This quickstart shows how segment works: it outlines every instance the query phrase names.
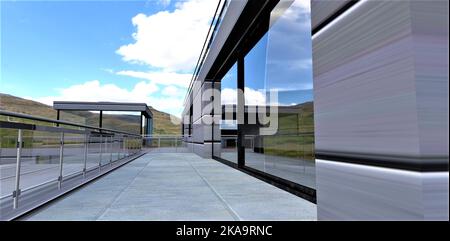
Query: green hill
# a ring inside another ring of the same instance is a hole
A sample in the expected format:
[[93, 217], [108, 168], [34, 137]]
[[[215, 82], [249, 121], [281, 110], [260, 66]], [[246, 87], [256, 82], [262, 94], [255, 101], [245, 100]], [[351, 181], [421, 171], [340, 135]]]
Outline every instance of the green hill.
[[[38, 102], [0, 93], [0, 109], [3, 110], [54, 119], [56, 119], [57, 113], [52, 107]], [[153, 114], [153, 134], [156, 135], [160, 134], [171, 135], [176, 135], [181, 133], [181, 129], [180, 125], [176, 125], [171, 122], [169, 114], [157, 110], [151, 107], [149, 107]], [[116, 127], [122, 130], [135, 132], [138, 127], [136, 123], [139, 122], [139, 117], [134, 115], [119, 115], [103, 114], [103, 126], [106, 128], [115, 129], [112, 127]], [[61, 113], [62, 119], [73, 122], [96, 126], [98, 125], [98, 114], [96, 113], [83, 111], [84, 112], [80, 112], [73, 111], [69, 113], [67, 112]], [[0, 117], [3, 120], [7, 119], [4, 117]]]

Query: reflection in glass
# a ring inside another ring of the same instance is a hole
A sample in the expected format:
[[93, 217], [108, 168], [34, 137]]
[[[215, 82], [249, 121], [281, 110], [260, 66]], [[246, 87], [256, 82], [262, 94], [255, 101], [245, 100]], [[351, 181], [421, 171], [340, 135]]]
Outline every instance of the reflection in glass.
[[137, 112], [110, 111], [104, 111], [102, 117], [103, 119], [102, 124], [103, 128], [111, 129], [125, 132], [129, 133], [140, 134], [140, 128], [142, 128], [141, 119], [141, 113]]
[[[245, 103], [249, 113], [252, 105], [278, 105], [278, 128], [276, 133], [272, 135], [261, 135], [260, 131], [262, 126], [260, 123], [246, 124], [244, 129], [245, 137], [244, 144], [246, 148], [245, 161], [248, 166], [285, 179], [310, 187], [315, 189], [314, 132], [312, 73], [312, 56], [310, 18], [310, 11], [304, 0], [288, 1], [280, 1], [270, 15], [270, 29], [245, 57]], [[270, 91], [278, 91], [278, 100], [269, 99]]]
[[215, 83], [215, 84], [220, 84], [221, 90], [221, 98], [222, 116], [221, 120], [219, 124], [219, 128], [221, 133], [221, 145], [219, 151], [215, 151], [214, 154], [216, 156], [232, 162], [237, 163], [237, 127], [236, 118], [235, 114], [233, 114], [237, 104], [237, 64], [235, 63], [225, 75], [222, 79], [220, 83]]
[[63, 110], [65, 111], [60, 111], [60, 115], [59, 119], [62, 120], [74, 123], [97, 127], [99, 126], [100, 112], [101, 111], [87, 111], [67, 110]]

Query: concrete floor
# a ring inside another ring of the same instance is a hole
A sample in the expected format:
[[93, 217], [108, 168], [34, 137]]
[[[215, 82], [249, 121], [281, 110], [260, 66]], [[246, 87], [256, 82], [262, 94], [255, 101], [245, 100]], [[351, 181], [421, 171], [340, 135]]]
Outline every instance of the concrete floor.
[[56, 201], [24, 218], [26, 220], [316, 220], [316, 205], [232, 168], [210, 159], [203, 159], [192, 153], [149, 153], [88, 185]]

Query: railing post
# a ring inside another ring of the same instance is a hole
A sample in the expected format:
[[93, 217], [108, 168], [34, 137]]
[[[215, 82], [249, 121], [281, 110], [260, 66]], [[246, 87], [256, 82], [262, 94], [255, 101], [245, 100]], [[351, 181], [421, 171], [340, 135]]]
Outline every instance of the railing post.
[[21, 158], [21, 153], [23, 145], [22, 131], [20, 128], [18, 131], [17, 143], [16, 166], [15, 188], [15, 190], [13, 192], [13, 209], [17, 209], [18, 207], [18, 201], [20, 194], [21, 190], [20, 189], [20, 178]]
[[126, 143], [126, 138], [124, 137], [122, 144], [123, 151], [124, 153], [124, 157], [127, 157], [128, 155], [127, 156], [128, 152], [127, 154]]
[[174, 136], [175, 146], [175, 152], [177, 152], [177, 138], [178, 137]]
[[[113, 138], [113, 144], [112, 142], [113, 147], [113, 151], [116, 152], [116, 148], [117, 148], [115, 144], [116, 142], [117, 137]], [[118, 158], [114, 160], [114, 162], [118, 160]], [[115, 152], [114, 155], [116, 154]]]
[[118, 150], [116, 145], [118, 145], [116, 143], [120, 140], [116, 137], [115, 139], [114, 137], [114, 142], [115, 146], [114, 149], [116, 153], [114, 153], [118, 155], [117, 156], [116, 161], [119, 160], [119, 150]]
[[58, 189], [61, 189], [63, 178], [63, 168], [64, 150], [64, 132], [61, 132], [60, 143], [60, 159], [59, 168], [58, 185]]
[[102, 142], [102, 136], [100, 133], [99, 140], [99, 152], [100, 150], [99, 157], [99, 161], [98, 166], [100, 172], [101, 169], [102, 153], [102, 147], [103, 143]]
[[118, 159], [121, 159], [122, 148], [122, 144], [121, 143], [123, 142], [123, 138], [122, 136], [120, 140], [119, 138], [118, 145]]
[[113, 151], [113, 137], [111, 134], [110, 141], [110, 166], [112, 165]]
[[86, 134], [85, 137], [84, 155], [84, 159], [83, 172], [83, 178], [87, 177], [86, 176], [86, 170], [87, 160], [88, 152], [89, 138], [89, 134]]
[[158, 136], [158, 151], [161, 151], [160, 147], [161, 149], [160, 145], [161, 137]]
[[[108, 152], [108, 136], [105, 136], [104, 145], [105, 153], [107, 156]], [[106, 155], [106, 160], [108, 158]]]

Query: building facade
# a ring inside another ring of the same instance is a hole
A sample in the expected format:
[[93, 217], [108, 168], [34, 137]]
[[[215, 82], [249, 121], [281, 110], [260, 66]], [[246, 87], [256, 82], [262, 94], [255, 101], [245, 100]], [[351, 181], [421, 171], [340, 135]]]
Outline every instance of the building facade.
[[200, 156], [217, 160], [255, 176], [317, 204], [318, 220], [361, 220], [400, 219], [413, 220], [448, 219], [448, 1], [434, 0], [411, 1], [337, 0], [233, 0], [221, 1], [206, 52], [194, 77], [186, 97], [183, 115], [183, 133], [185, 142]]

